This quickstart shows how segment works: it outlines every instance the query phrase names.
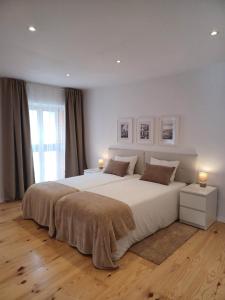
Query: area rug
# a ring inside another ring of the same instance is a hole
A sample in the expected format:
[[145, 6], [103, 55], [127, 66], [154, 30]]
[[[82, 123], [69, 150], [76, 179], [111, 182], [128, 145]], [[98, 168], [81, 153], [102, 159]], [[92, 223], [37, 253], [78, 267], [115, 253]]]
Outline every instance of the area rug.
[[184, 224], [176, 222], [165, 228], [137, 243], [130, 248], [130, 251], [145, 259], [150, 261], [158, 265], [160, 264], [167, 258], [171, 255], [198, 231], [198, 229], [194, 227]]

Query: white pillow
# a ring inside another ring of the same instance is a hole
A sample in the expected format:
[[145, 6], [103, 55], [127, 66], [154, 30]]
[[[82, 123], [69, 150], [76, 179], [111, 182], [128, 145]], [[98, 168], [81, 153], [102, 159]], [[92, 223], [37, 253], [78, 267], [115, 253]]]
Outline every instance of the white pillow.
[[171, 167], [175, 167], [175, 169], [172, 174], [170, 180], [172, 182], [174, 181], [176, 172], [178, 167], [180, 163], [179, 161], [172, 161], [160, 160], [156, 159], [153, 157], [151, 157], [150, 162], [150, 164], [154, 165], [158, 165]]
[[128, 175], [133, 175], [134, 173], [135, 166], [138, 158], [137, 156], [128, 156], [130, 157], [124, 156], [115, 156], [114, 160], [119, 161], [125, 162], [129, 162], [129, 164], [127, 172]]

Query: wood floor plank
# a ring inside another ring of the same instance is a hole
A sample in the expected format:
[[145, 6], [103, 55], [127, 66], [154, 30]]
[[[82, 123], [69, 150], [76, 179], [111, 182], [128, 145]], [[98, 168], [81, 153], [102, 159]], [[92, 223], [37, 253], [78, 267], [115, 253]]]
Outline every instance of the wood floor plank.
[[191, 299], [198, 300], [202, 299], [207, 300], [225, 300], [225, 224], [217, 222], [206, 231], [201, 230], [197, 233], [164, 262], [158, 266], [130, 252], [125, 255], [119, 262], [120, 268], [115, 271], [96, 270], [93, 266], [90, 257], [81, 254], [73, 248], [64, 243], [49, 238], [47, 230], [28, 220], [24, 220], [21, 216], [21, 202], [0, 204], [0, 300], [29, 299], [40, 300], [44, 299], [77, 300], [140, 300], [144, 299], [157, 300], [187, 300]]

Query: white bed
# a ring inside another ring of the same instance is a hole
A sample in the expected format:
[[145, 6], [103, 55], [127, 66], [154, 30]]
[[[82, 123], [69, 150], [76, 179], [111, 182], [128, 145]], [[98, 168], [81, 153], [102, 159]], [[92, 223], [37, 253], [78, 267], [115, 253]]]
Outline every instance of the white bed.
[[113, 198], [114, 199], [119, 200], [129, 205], [133, 213], [135, 224], [136, 222], [136, 229], [128, 234], [127, 236], [117, 241], [117, 252], [113, 254], [113, 259], [117, 260], [122, 257], [125, 252], [135, 243], [150, 235], [158, 230], [167, 226], [173, 222], [178, 218], [178, 209], [179, 193], [180, 189], [184, 187], [186, 183], [178, 182], [174, 182], [167, 186], [155, 183], [140, 180], [137, 178], [126, 180], [127, 181], [119, 181], [112, 183], [88, 189], [88, 191]]
[[122, 177], [109, 174], [101, 173], [94, 174], [87, 174], [83, 175], [60, 180], [55, 182], [47, 182], [35, 184], [30, 187], [26, 192], [23, 198], [22, 206], [23, 214], [24, 219], [32, 219], [41, 226], [45, 226], [49, 228], [49, 234], [52, 238], [55, 233], [55, 206], [58, 200], [67, 195], [75, 192], [87, 190], [89, 188], [93, 188], [97, 186], [106, 185], [112, 184], [116, 182], [123, 182], [131, 180], [137, 175], [129, 175]]
[[[128, 175], [123, 177], [102, 173], [87, 174], [70, 178], [59, 180], [57, 182], [82, 191], [87, 191], [114, 199], [125, 203], [131, 208], [135, 222], [136, 228], [127, 235], [121, 239], [117, 240], [117, 251], [112, 256], [112, 260], [119, 260], [129, 248], [135, 243], [154, 233], [158, 230], [167, 226], [174, 222], [178, 217], [178, 210], [179, 192], [188, 182], [194, 182], [196, 173], [195, 165], [196, 155], [191, 154], [189, 155], [183, 154], [167, 153], [153, 152], [137, 150], [115, 149], [111, 148], [108, 152], [112, 158], [116, 155], [128, 156], [137, 155], [138, 159], [135, 169], [135, 173], [143, 174], [145, 166], [145, 162], [149, 162], [151, 157], [164, 160], [179, 160], [180, 164], [176, 174], [175, 181], [169, 184], [168, 186], [146, 181], [140, 180], [141, 175]], [[54, 233], [54, 214], [50, 215], [48, 219], [53, 220], [53, 228], [52, 232]], [[42, 203], [46, 204], [46, 200], [43, 196]], [[39, 224], [48, 226], [47, 222]], [[33, 203], [37, 204], [36, 199]], [[34, 218], [30, 217], [32, 219], [38, 221]]]
[[188, 183], [194, 182], [196, 174], [196, 159], [197, 155], [192, 153], [188, 154], [176, 153], [156, 152], [137, 150], [114, 148], [109, 148], [109, 158], [113, 158], [117, 155], [126, 156], [138, 155], [138, 160], [135, 169], [135, 173], [143, 174], [145, 166], [145, 162], [150, 162], [150, 157], [165, 160], [179, 160], [180, 164], [176, 174], [175, 181], [168, 186], [140, 180], [141, 175], [137, 175], [121, 177], [104, 173], [92, 174], [65, 179], [58, 182], [83, 190], [110, 197], [128, 204], [132, 211], [136, 225], [136, 229], [123, 238], [117, 241], [117, 250], [113, 255], [113, 259], [117, 260], [122, 257], [127, 250], [135, 243], [154, 233], [158, 230], [167, 226], [174, 222], [178, 217], [178, 209], [179, 193], [182, 188]]

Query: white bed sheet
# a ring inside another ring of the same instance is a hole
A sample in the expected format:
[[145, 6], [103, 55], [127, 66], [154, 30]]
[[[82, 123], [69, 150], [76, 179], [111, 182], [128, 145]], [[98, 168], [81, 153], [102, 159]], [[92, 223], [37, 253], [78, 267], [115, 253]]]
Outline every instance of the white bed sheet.
[[57, 182], [74, 188], [78, 189], [82, 191], [85, 190], [110, 183], [123, 181], [140, 177], [141, 176], [136, 174], [132, 175], [127, 175], [123, 177], [118, 176], [101, 172], [102, 173], [91, 173], [79, 176], [72, 177], [59, 180]]
[[117, 250], [113, 255], [113, 259], [117, 260], [122, 257], [127, 250], [135, 243], [154, 233], [158, 230], [167, 226], [173, 222], [178, 218], [178, 209], [179, 193], [180, 189], [184, 187], [186, 183], [174, 182], [167, 186], [150, 182], [139, 180], [136, 178], [131, 180], [114, 182], [113, 184], [108, 184], [88, 189], [88, 191], [113, 198], [123, 202], [129, 205], [133, 213], [136, 226], [136, 229], [123, 238], [117, 241]]

